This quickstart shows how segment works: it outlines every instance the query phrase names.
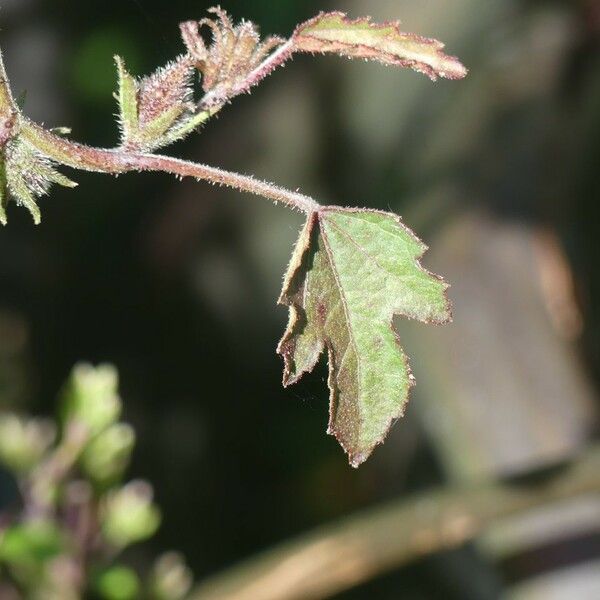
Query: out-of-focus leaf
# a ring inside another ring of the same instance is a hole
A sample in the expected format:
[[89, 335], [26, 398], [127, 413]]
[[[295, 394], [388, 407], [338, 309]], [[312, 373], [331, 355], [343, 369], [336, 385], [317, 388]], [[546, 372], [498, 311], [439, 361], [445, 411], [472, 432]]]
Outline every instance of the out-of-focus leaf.
[[330, 414], [328, 433], [335, 435], [355, 467], [361, 464], [384, 437], [394, 419], [402, 416], [413, 377], [392, 325], [393, 315], [398, 314], [429, 323], [442, 323], [450, 320], [450, 309], [446, 294], [447, 284], [421, 267], [418, 261], [427, 248], [394, 214], [377, 211], [326, 207], [312, 214], [300, 236], [284, 281], [280, 302], [290, 307], [289, 324], [277, 350], [285, 360], [284, 385], [293, 383], [314, 367], [323, 349], [327, 347], [329, 364]]
[[335, 53], [352, 58], [359, 58], [375, 60], [384, 64], [408, 67], [425, 74], [434, 80], [439, 76], [451, 79], [460, 79], [468, 73], [458, 59], [443, 52], [444, 44], [436, 40], [402, 32], [398, 22], [393, 21], [380, 24], [374, 23], [367, 17], [351, 20], [342, 12], [319, 13], [320, 14], [297, 27], [292, 38], [295, 50], [307, 52]]
[[141, 585], [137, 574], [131, 569], [121, 566], [116, 566], [104, 571], [96, 577], [93, 587], [95, 592], [104, 600], [134, 600], [139, 597]]
[[34, 568], [40, 566], [47, 560], [56, 556], [62, 552], [65, 546], [65, 541], [60, 531], [54, 523], [46, 521], [37, 521], [21, 524], [10, 527], [0, 536], [0, 561], [5, 562], [17, 567]]

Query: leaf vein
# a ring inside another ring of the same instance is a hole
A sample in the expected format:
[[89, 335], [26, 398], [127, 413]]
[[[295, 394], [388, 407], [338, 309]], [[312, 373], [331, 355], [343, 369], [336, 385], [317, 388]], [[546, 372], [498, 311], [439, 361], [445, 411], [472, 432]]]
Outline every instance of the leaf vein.
[[333, 253], [327, 238], [326, 232], [324, 227], [320, 226], [319, 228], [323, 241], [324, 246], [339, 293], [340, 301], [342, 305], [344, 314], [346, 320], [349, 338], [357, 357], [357, 371], [356, 375], [357, 383], [357, 397], [360, 397], [361, 375], [361, 363], [357, 345], [351, 325], [351, 321], [348, 306], [335, 261], [333, 257], [334, 253]]

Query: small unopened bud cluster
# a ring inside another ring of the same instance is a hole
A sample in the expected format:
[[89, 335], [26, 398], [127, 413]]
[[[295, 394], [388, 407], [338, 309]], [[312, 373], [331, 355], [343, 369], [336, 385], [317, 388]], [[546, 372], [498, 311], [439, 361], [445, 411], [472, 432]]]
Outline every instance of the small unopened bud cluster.
[[[82, 363], [76, 366], [62, 392], [61, 414], [61, 435], [57, 438], [53, 422], [40, 419], [24, 419], [9, 413], [0, 413], [0, 463], [16, 476], [23, 496], [23, 512], [0, 513], [0, 573], [7, 573], [27, 598], [76, 600], [84, 587], [96, 598], [134, 600], [147, 591], [154, 600], [182, 600], [191, 587], [193, 576], [178, 554], [170, 553], [163, 556], [145, 577], [115, 560], [120, 552], [132, 544], [146, 540], [156, 532], [161, 520], [160, 510], [153, 501], [153, 489], [147, 481], [135, 480], [123, 485], [122, 478], [131, 456], [135, 440], [134, 428], [118, 420], [121, 410], [116, 369], [109, 365], [94, 366]], [[0, 575], [0, 598], [8, 592]]]
[[[182, 23], [180, 27], [184, 43], [195, 66], [202, 73], [202, 86], [205, 92], [211, 93], [212, 103], [216, 105], [227, 100], [246, 79], [251, 71], [257, 68], [272, 50], [284, 42], [282, 38], [272, 35], [261, 42], [257, 25], [245, 20], [234, 26], [226, 12], [219, 7], [208, 10], [217, 15], [217, 20], [205, 18], [199, 21], [190, 21]], [[212, 43], [207, 47], [199, 31], [205, 25], [212, 30]]]

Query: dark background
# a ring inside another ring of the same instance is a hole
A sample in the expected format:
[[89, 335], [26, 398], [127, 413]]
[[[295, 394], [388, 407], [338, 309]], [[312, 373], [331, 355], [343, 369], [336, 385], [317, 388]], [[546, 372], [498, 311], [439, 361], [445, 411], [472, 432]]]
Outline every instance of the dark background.
[[[119, 368], [126, 417], [139, 435], [130, 476], [150, 479], [165, 517], [159, 535], [136, 554], [138, 561], [170, 547], [183, 551], [199, 579], [271, 544], [359, 508], [448, 481], [451, 477], [414, 404], [419, 401], [418, 386], [406, 418], [395, 426], [389, 441], [358, 472], [350, 468], [334, 439], [326, 435], [327, 399], [325, 364], [291, 389], [281, 388], [281, 362], [274, 350], [286, 322], [286, 309], [275, 306], [282, 275], [302, 218], [260, 198], [155, 174], [110, 177], [77, 172], [78, 190], [55, 189], [41, 202], [42, 226], [34, 227], [26, 211], [9, 206], [9, 225], [0, 231], [0, 397], [4, 408], [51, 415], [57, 391], [75, 361], [112, 362]], [[600, 63], [598, 53], [599, 13], [596, 2], [475, 0], [401, 2], [257, 0], [221, 3], [237, 19], [244, 17], [259, 23], [263, 32], [285, 34], [320, 10], [335, 8], [380, 19], [401, 18], [405, 29], [443, 39], [472, 71], [466, 81], [432, 83], [419, 74], [332, 58], [298, 57], [249, 95], [237, 99], [200, 132], [171, 150], [174, 154], [259, 176], [310, 194], [327, 203], [388, 209], [401, 213], [434, 250], [448, 224], [469, 215], [485, 214], [486, 221], [553, 236], [573, 284], [563, 341], [595, 407], [600, 357], [600, 326], [597, 242], [600, 232]], [[48, 126], [69, 125], [76, 140], [107, 146], [116, 144], [113, 53], [123, 55], [133, 73], [146, 74], [181, 51], [177, 22], [202, 16], [210, 3], [186, 0], [123, 0], [119, 2], [56, 0], [0, 0], [0, 37], [14, 92], [27, 91], [25, 113]], [[503, 572], [471, 547], [424, 560], [340, 598], [494, 598], [506, 583]], [[420, 383], [439, 356], [415, 353], [415, 370]], [[572, 446], [583, 445], [596, 426], [588, 420]], [[530, 354], [544, 351], [529, 345]]]

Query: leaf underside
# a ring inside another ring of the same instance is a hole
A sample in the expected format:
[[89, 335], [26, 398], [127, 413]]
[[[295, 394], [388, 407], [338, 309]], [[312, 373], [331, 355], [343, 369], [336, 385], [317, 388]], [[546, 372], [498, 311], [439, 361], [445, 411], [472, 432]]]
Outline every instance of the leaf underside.
[[284, 358], [284, 385], [295, 383], [304, 373], [312, 370], [323, 350], [327, 349], [329, 366], [330, 412], [328, 432], [336, 437], [348, 455], [350, 464], [356, 467], [366, 460], [376, 445], [381, 443], [393, 421], [402, 416], [414, 379], [392, 323], [395, 313], [427, 323], [442, 323], [451, 320], [449, 303], [446, 296], [447, 283], [421, 267], [418, 261], [427, 248], [394, 214], [377, 211], [326, 207], [310, 215], [297, 243], [284, 283], [279, 302], [290, 307], [289, 324], [277, 350]]
[[467, 75], [467, 70], [456, 57], [450, 56], [443, 52], [444, 44], [437, 40], [402, 32], [398, 21], [375, 24], [367, 17], [351, 20], [342, 12], [319, 13], [320, 14], [299, 26], [293, 36], [294, 46], [297, 51], [328, 53], [334, 53], [349, 57], [375, 60], [384, 64], [411, 68], [425, 74], [434, 80], [438, 77], [453, 79], [459, 79]]

